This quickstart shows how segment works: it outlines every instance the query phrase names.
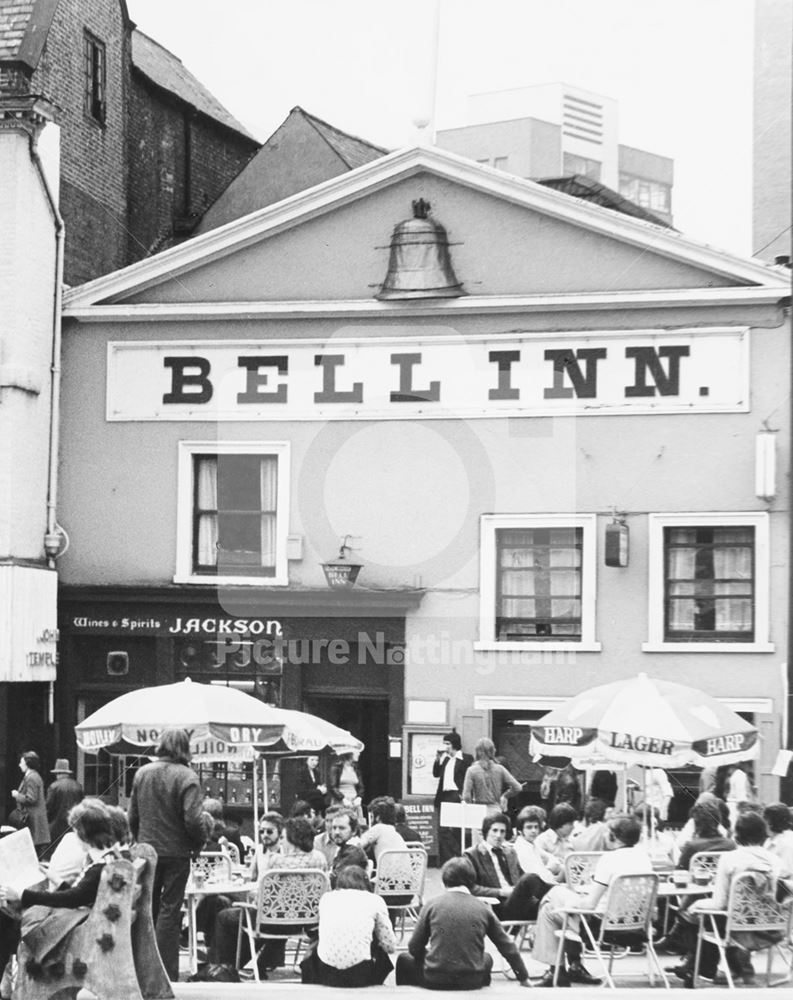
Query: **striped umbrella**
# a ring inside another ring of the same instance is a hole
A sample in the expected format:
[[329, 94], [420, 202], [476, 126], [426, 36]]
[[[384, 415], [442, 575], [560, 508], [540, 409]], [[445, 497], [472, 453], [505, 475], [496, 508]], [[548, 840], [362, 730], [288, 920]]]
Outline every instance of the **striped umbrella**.
[[755, 758], [759, 750], [757, 729], [715, 698], [697, 689], [672, 682], [650, 678], [642, 673], [636, 677], [588, 689], [553, 710], [531, 727], [530, 752], [537, 757], [569, 757], [573, 762], [582, 761], [669, 768], [695, 764], [706, 768]]

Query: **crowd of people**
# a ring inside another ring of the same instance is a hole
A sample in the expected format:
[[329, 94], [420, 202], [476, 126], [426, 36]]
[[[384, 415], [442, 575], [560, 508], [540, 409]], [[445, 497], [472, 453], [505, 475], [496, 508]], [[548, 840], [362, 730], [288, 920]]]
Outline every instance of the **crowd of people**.
[[[372, 891], [374, 871], [384, 851], [403, 850], [422, 839], [407, 823], [404, 808], [390, 796], [376, 796], [363, 811], [361, 774], [352, 756], [339, 759], [324, 784], [315, 758], [307, 758], [290, 815], [268, 810], [260, 818], [255, 840], [243, 843], [238, 826], [224, 820], [222, 802], [205, 798], [190, 759], [189, 735], [181, 729], [164, 732], [155, 759], [135, 772], [128, 812], [84, 796], [65, 759], [56, 762], [55, 779], [45, 792], [39, 759], [33, 751], [21, 755], [22, 782], [13, 795], [39, 853], [47, 862], [47, 880], [20, 893], [0, 885], [0, 969], [40, 923], [42, 912], [60, 914], [65, 929], [77, 925], [95, 900], [103, 866], [111, 857], [128, 856], [130, 843], [149, 843], [157, 852], [153, 904], [156, 939], [167, 975], [177, 981], [185, 893], [193, 859], [201, 850], [232, 850], [248, 863], [248, 880], [255, 883], [269, 870], [309, 869], [327, 872], [330, 889], [321, 897], [318, 923], [300, 970], [303, 982], [350, 988], [383, 983], [393, 969], [397, 985], [411, 984], [433, 989], [473, 989], [489, 984], [492, 967], [487, 940], [505, 957], [521, 986], [532, 985], [514, 933], [514, 922], [533, 922], [532, 959], [545, 968], [539, 986], [595, 985], [601, 982], [583, 965], [581, 940], [575, 933], [565, 940], [559, 965], [559, 932], [570, 904], [596, 912], [603, 908], [610, 883], [617, 876], [687, 868], [698, 851], [721, 852], [710, 903], [696, 905], [724, 908], [733, 875], [750, 870], [793, 897], [793, 821], [787, 805], [725, 800], [707, 789], [699, 794], [681, 831], [665, 830], [659, 802], [644, 801], [633, 814], [621, 814], [603, 798], [566, 796], [548, 811], [533, 803], [508, 816], [506, 806], [523, 788], [496, 757], [492, 741], [480, 740], [473, 759], [463, 754], [458, 734], [449, 733], [435, 763], [436, 803], [469, 801], [486, 806], [480, 837], [463, 849], [457, 829], [450, 838], [440, 826], [438, 843], [444, 891], [423, 905], [409, 940], [395, 961], [394, 908], [410, 898], [385, 900]], [[204, 938], [203, 976], [234, 980], [252, 959], [245, 937], [238, 957], [241, 895], [206, 894], [198, 904], [197, 925]], [[679, 959], [669, 971], [691, 986], [698, 921], [683, 892], [680, 907], [656, 948]], [[601, 853], [584, 896], [566, 883], [565, 858], [580, 851]], [[284, 940], [268, 940], [255, 959], [260, 980], [285, 963]], [[729, 947], [727, 957], [732, 975], [748, 983], [754, 977], [749, 948]], [[698, 972], [718, 983], [718, 950], [704, 943]], [[0, 987], [0, 1000], [9, 995], [5, 979]]]

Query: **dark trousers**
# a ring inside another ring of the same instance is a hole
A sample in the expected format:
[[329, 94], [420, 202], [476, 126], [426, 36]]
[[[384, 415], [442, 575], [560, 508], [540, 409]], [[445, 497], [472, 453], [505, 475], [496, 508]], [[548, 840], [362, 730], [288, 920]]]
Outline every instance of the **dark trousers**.
[[551, 887], [535, 874], [524, 874], [513, 888], [510, 896], [495, 907], [494, 911], [500, 920], [536, 920], [540, 902]]
[[300, 964], [301, 972], [301, 980], [303, 984], [314, 984], [340, 988], [358, 988], [383, 984], [388, 975], [393, 969], [393, 964], [388, 956], [379, 945], [372, 943], [372, 959], [342, 970], [326, 964], [318, 956], [316, 948], [312, 948]]
[[[701, 948], [698, 974], [709, 979], [714, 978], [718, 967], [719, 959], [719, 952], [717, 946], [703, 940]], [[751, 962], [748, 953], [743, 949], [736, 946], [730, 946], [725, 949], [727, 963], [732, 974], [739, 975], [751, 970]], [[696, 944], [694, 943], [692, 951], [687, 957], [686, 963], [693, 973], [693, 967]], [[726, 921], [724, 917], [717, 915], [716, 920], [720, 933], [724, 933]]]
[[423, 960], [416, 959], [408, 953], [400, 953], [397, 958], [396, 967], [396, 985], [412, 985], [434, 990], [475, 990], [490, 985], [493, 960], [491, 955], [484, 953], [484, 970], [470, 971], [463, 978], [445, 977], [435, 972], [427, 980]]
[[181, 908], [190, 870], [190, 858], [160, 856], [157, 862], [154, 879], [152, 909], [157, 946], [167, 974], [171, 981], [178, 981], [179, 959], [179, 941], [182, 919]]
[[10, 958], [16, 954], [20, 939], [20, 922], [4, 912], [0, 912], [0, 976], [2, 976], [3, 971]]
[[[209, 955], [210, 961], [235, 966], [238, 935], [243, 912], [237, 907], [229, 907], [218, 912], [216, 917], [213, 943]], [[262, 973], [271, 968], [276, 968], [284, 965], [286, 940], [266, 940], [258, 959], [259, 972]], [[243, 932], [241, 944], [240, 962], [243, 967], [251, 958], [247, 935]], [[286, 933], [293, 931], [296, 937], [302, 932], [302, 925], [273, 927], [273, 933]], [[266, 925], [262, 925], [262, 930], [266, 930]]]
[[[461, 855], [461, 833], [459, 828], [440, 826], [440, 818], [441, 810], [440, 805], [437, 807], [439, 867], [450, 859]], [[449, 791], [441, 793], [440, 803], [447, 802], [460, 803], [460, 794], [456, 791]]]

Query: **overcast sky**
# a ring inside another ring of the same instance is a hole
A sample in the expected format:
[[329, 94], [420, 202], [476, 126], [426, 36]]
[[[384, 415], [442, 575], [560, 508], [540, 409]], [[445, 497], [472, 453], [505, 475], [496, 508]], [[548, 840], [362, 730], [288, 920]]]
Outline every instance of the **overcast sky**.
[[[441, 0], [436, 126], [442, 128], [466, 124], [466, 98], [473, 93], [560, 81], [615, 98], [619, 103], [619, 141], [675, 159], [674, 225], [693, 238], [737, 253], [750, 254], [753, 0]], [[431, 77], [432, 0], [128, 0], [129, 13], [139, 28], [170, 49], [261, 142], [268, 137], [296, 104], [342, 129], [393, 149], [414, 144], [414, 119], [426, 110]]]

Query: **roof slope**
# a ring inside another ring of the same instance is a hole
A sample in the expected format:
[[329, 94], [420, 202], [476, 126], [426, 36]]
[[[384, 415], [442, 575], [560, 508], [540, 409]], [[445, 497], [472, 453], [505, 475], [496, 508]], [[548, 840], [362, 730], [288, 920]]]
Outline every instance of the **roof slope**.
[[195, 229], [194, 235], [207, 232], [339, 175], [383, 157], [389, 151], [334, 127], [296, 106], [232, 182], [206, 211]]
[[11, 61], [25, 63], [31, 71], [36, 68], [59, 0], [0, 0], [0, 61]]
[[668, 223], [631, 200], [627, 199], [611, 188], [587, 176], [576, 174], [569, 176], [554, 178], [545, 178], [538, 181], [542, 185], [622, 213], [667, 228], [673, 228]]
[[387, 154], [389, 150], [343, 131], [296, 106], [289, 114], [301, 114], [306, 121], [312, 125], [350, 169], [354, 169], [382, 156]]
[[[207, 302], [244, 303], [347, 300], [364, 302], [370, 309], [371, 287], [382, 267], [382, 233], [418, 190], [432, 201], [437, 193], [446, 204], [444, 219], [451, 233], [470, 230], [457, 252], [460, 274], [477, 272], [482, 295], [489, 301], [494, 295], [521, 298], [573, 293], [611, 301], [619, 294], [650, 293], [654, 301], [672, 302], [675, 289], [705, 299], [752, 291], [778, 300], [789, 295], [789, 273], [686, 239], [675, 231], [628, 216], [432, 147], [401, 150], [325, 181], [147, 259], [65, 293], [67, 315], [101, 304], [145, 302], [157, 309], [165, 302], [204, 310]], [[493, 251], [494, 246], [521, 247], [521, 254], [510, 253], [512, 268], [502, 268]], [[584, 270], [570, 263], [583, 246], [600, 268]], [[560, 268], [538, 272], [532, 262], [555, 252]], [[453, 302], [452, 308], [481, 308], [478, 294]], [[342, 282], [338, 268], [339, 259], [346, 261]], [[283, 251], [287, 231], [291, 242], [288, 254]], [[644, 264], [641, 274], [633, 265], [640, 258]], [[335, 221], [343, 211], [345, 218], [340, 229]]]
[[132, 33], [132, 60], [134, 68], [158, 87], [172, 94], [204, 115], [255, 142], [254, 138], [248, 131], [183, 64], [180, 59], [157, 42], [136, 28]]

